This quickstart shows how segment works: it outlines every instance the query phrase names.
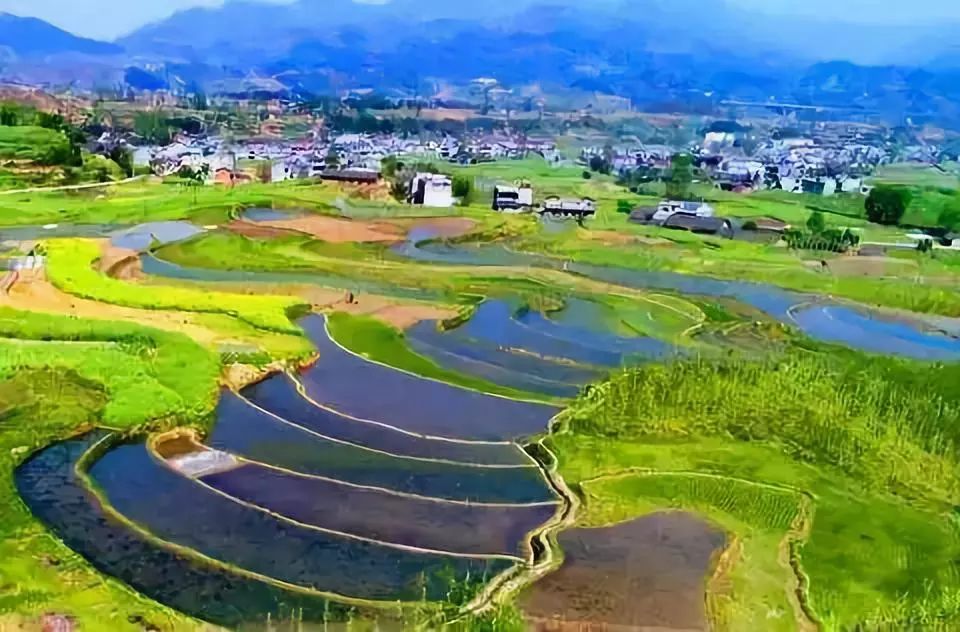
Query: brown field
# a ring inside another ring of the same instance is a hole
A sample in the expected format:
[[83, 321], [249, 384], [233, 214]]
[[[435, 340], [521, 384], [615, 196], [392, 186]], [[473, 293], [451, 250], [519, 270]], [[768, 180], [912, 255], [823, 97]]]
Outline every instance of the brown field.
[[300, 232], [330, 243], [398, 243], [404, 241], [405, 233], [399, 226], [384, 221], [366, 222], [349, 220], [330, 217], [312, 215], [308, 216], [274, 221], [258, 222], [260, 225], [276, 229]]
[[713, 562], [725, 543], [725, 535], [690, 514], [671, 512], [655, 514], [611, 527], [591, 529], [575, 529], [561, 534], [559, 538], [565, 557], [562, 567], [528, 589], [520, 598], [521, 608], [537, 630], [704, 630], [709, 627], [706, 614], [706, 584]]

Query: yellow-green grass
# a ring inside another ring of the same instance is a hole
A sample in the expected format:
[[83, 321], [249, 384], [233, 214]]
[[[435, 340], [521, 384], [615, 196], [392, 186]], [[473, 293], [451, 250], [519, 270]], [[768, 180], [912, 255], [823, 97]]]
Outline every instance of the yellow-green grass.
[[0, 313], [0, 578], [0, 627], [25, 622], [39, 629], [39, 617], [50, 612], [71, 617], [84, 629], [98, 631], [137, 630], [148, 624], [163, 630], [192, 630], [200, 624], [149, 600], [111, 579], [100, 576], [88, 563], [48, 534], [17, 497], [13, 482], [13, 469], [33, 452], [91, 425], [104, 425], [126, 431], [151, 425], [170, 426], [187, 424], [203, 427], [208, 423], [217, 399], [218, 358], [181, 334], [158, 331], [135, 324], [85, 320], [1, 308]]
[[373, 318], [336, 312], [330, 315], [328, 322], [331, 335], [336, 341], [352, 351], [367, 358], [417, 375], [474, 390], [515, 399], [551, 402], [555, 401], [543, 396], [503, 386], [443, 368], [431, 360], [414, 352], [405, 342], [402, 331]]
[[0, 158], [8, 160], [21, 160], [34, 161], [49, 164], [60, 164], [65, 156], [69, 154], [69, 142], [65, 135], [58, 131], [35, 126], [0, 126]]
[[[40, 629], [40, 618], [50, 613], [70, 617], [82, 629], [93, 632], [138, 631], [148, 624], [166, 632], [195, 630], [201, 627], [200, 623], [145, 598], [119, 582], [101, 575], [82, 558], [53, 537], [31, 514], [16, 492], [13, 479], [15, 468], [32, 452], [73, 434], [82, 425], [99, 422], [109, 397], [101, 386], [67, 370], [19, 367], [13, 373], [5, 366], [0, 374], [0, 551], [0, 629]], [[118, 365], [115, 370], [123, 371], [125, 367]]]
[[293, 297], [271, 296], [256, 296], [211, 292], [172, 286], [153, 286], [149, 288], [111, 278], [96, 271], [93, 266], [100, 255], [99, 245], [95, 241], [72, 239], [51, 241], [47, 244], [48, 258], [48, 275], [52, 283], [63, 291], [78, 296], [107, 303], [142, 309], [169, 310], [222, 314], [235, 317], [257, 328], [275, 332], [296, 334], [300, 331], [290, 320], [290, 316], [303, 309], [303, 301]]
[[91, 381], [104, 385], [110, 398], [103, 412], [103, 422], [118, 427], [142, 424], [157, 419], [173, 416], [189, 420], [202, 420], [211, 413], [215, 404], [219, 371], [218, 357], [181, 334], [160, 331], [130, 323], [90, 320], [0, 308], [0, 371], [13, 372], [21, 368], [56, 368], [71, 371]]

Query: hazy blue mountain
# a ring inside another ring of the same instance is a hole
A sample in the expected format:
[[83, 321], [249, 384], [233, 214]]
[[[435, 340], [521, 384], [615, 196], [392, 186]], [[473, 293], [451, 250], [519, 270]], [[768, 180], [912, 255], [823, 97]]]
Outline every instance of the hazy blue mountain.
[[21, 17], [6, 13], [0, 13], [0, 47], [5, 47], [19, 57], [28, 57], [70, 53], [76, 53], [90, 55], [108, 55], [120, 52], [121, 48], [116, 45], [78, 37], [39, 19]]

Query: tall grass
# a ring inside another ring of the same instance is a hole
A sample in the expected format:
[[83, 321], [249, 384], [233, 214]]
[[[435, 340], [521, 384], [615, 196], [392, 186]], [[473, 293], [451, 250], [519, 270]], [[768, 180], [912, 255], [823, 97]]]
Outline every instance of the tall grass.
[[51, 241], [48, 245], [48, 275], [52, 283], [63, 291], [85, 298], [134, 308], [226, 314], [235, 317], [261, 329], [285, 333], [301, 333], [290, 320], [291, 315], [304, 309], [303, 301], [293, 297], [240, 295], [169, 286], [152, 286], [148, 288], [117, 280], [97, 272], [92, 266], [101, 253], [95, 241], [72, 239]]
[[757, 361], [738, 358], [714, 361], [692, 360], [626, 371], [586, 393], [571, 412], [571, 426], [576, 432], [618, 438], [721, 436], [741, 441], [774, 443], [791, 456], [802, 461], [835, 466], [877, 488], [885, 488], [908, 495], [935, 496], [950, 503], [960, 499], [960, 482], [957, 452], [960, 442], [960, 366], [929, 366], [894, 360], [870, 359], [850, 353], [834, 356], [797, 352], [781, 358]]

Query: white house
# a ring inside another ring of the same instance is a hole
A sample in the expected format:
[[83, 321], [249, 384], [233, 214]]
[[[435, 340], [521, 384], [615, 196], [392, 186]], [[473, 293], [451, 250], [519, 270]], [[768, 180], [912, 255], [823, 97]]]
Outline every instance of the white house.
[[709, 204], [698, 202], [664, 200], [658, 205], [657, 210], [652, 217], [652, 221], [662, 224], [675, 215], [679, 214], [693, 216], [703, 218], [715, 217], [715, 209]]
[[452, 190], [452, 182], [450, 177], [441, 174], [419, 173], [411, 181], [409, 198], [410, 204], [438, 208], [450, 208], [454, 202]]

